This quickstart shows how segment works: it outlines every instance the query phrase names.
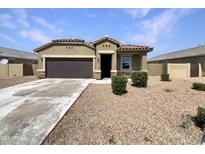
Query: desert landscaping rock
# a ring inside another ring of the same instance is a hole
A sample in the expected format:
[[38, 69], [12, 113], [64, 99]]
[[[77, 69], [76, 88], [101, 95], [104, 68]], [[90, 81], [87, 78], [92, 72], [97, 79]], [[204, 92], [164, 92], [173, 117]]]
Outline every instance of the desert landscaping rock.
[[[110, 85], [90, 84], [80, 97], [68, 111], [58, 124], [42, 144], [200, 144], [203, 132], [192, 123], [188, 128], [184, 128], [180, 127], [182, 120], [181, 118], [182, 114], [190, 114], [195, 117], [198, 105], [205, 107], [205, 92], [192, 90], [191, 88], [194, 81], [205, 83], [205, 78], [195, 78], [184, 80], [177, 79], [170, 82], [162, 82], [159, 77], [149, 77], [147, 88], [140, 88], [132, 87], [130, 81], [127, 87], [128, 93], [121, 96], [113, 95]], [[171, 92], [164, 91], [164, 89], [171, 89]]]
[[3, 88], [9, 87], [12, 86], [19, 84], [25, 83], [31, 81], [37, 80], [38, 79], [37, 76], [25, 76], [21, 77], [0, 77], [0, 89]]

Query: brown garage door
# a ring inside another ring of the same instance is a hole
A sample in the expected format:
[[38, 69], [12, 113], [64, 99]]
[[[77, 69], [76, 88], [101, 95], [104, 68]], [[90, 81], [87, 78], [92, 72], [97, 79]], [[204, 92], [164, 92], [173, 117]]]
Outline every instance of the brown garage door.
[[92, 78], [93, 76], [93, 62], [92, 58], [68, 58], [63, 59], [61, 58], [49, 58], [47, 59], [46, 60], [46, 76], [49, 78]]

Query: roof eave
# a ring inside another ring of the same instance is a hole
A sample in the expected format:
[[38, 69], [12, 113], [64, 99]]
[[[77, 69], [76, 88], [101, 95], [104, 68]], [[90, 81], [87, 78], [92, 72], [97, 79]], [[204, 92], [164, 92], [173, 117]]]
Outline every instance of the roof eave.
[[117, 49], [117, 51], [127, 51], [140, 52], [149, 52], [153, 51], [153, 48], [149, 49]]
[[105, 40], [108, 40], [118, 45], [122, 44], [118, 41], [114, 39], [108, 37], [104, 37], [104, 38], [99, 39], [93, 42], [94, 45]]
[[205, 54], [200, 54], [202, 55], [195, 55], [189, 56], [177, 57], [173, 58], [161, 59], [152, 60], [148, 60], [148, 62], [155, 62], [160, 61], [158, 62], [162, 61], [171, 60], [177, 59], [186, 58], [196, 57], [205, 56]]
[[38, 48], [33, 49], [34, 52], [38, 52], [49, 47], [57, 44], [57, 45], [61, 44], [59, 45], [63, 44], [66, 45], [67, 44], [71, 45], [70, 44], [84, 45], [92, 49], [94, 49], [94, 47], [90, 46], [92, 45], [87, 44], [84, 42], [50, 42], [46, 44], [42, 46], [41, 46]]

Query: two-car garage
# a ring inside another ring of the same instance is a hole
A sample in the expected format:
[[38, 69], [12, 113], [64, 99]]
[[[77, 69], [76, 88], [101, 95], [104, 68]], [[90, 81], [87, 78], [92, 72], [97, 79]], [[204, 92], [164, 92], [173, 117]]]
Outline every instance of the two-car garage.
[[92, 78], [93, 76], [93, 59], [91, 58], [46, 58], [46, 77], [49, 78]]

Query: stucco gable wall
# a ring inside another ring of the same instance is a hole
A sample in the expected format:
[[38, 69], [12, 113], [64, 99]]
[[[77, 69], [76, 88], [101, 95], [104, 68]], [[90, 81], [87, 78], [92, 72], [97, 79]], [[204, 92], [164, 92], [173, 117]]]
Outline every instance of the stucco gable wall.
[[[116, 51], [117, 47], [118, 46], [114, 43], [108, 40], [107, 40], [100, 42], [96, 44], [96, 50], [111, 50]], [[106, 46], [107, 44], [107, 48]], [[110, 44], [110, 48], [109, 46]]]
[[112, 70], [116, 70], [116, 64], [117, 56], [116, 52], [117, 46], [116, 44], [108, 40], [103, 40], [105, 41], [102, 41], [96, 44], [96, 62], [95, 69], [97, 70], [101, 70], [100, 66], [101, 62], [101, 57], [99, 52], [103, 52], [105, 55], [106, 53], [109, 54], [112, 52], [113, 52], [112, 55]]
[[52, 46], [46, 49], [39, 52], [40, 55], [95, 55], [94, 49], [89, 48], [83, 45], [55, 45], [53, 46]]
[[[42, 69], [43, 68], [42, 55], [44, 56], [47, 55], [71, 55], [88, 56], [95, 56], [95, 50], [83, 45], [55, 45], [53, 46], [52, 46], [43, 50], [38, 53], [38, 69]], [[71, 48], [72, 47], [74, 48]]]

